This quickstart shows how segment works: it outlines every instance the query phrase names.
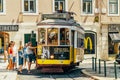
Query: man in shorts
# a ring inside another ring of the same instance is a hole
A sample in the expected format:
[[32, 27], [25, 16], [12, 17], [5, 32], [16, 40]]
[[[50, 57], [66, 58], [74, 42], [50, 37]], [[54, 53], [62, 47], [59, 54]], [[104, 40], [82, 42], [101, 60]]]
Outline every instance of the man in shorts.
[[13, 42], [11, 42], [13, 46], [13, 69], [17, 69], [17, 63], [16, 65], [17, 61], [16, 62], [17, 59], [17, 53], [18, 53], [17, 49], [15, 45], [15, 44], [14, 40]]
[[30, 71], [30, 70], [32, 62], [33, 56], [33, 51], [35, 48], [36, 47], [32, 47], [32, 43], [30, 42], [28, 42], [27, 50], [28, 60], [27, 58], [28, 62], [28, 74], [32, 73]]

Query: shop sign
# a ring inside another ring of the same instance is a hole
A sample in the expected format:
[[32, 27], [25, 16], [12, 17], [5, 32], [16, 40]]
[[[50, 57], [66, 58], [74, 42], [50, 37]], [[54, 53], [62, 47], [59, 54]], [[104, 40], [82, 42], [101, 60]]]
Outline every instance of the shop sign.
[[19, 30], [19, 26], [17, 25], [0, 25], [0, 31], [18, 31]]
[[120, 24], [110, 24], [108, 28], [108, 31], [111, 32], [119, 32], [120, 30]]

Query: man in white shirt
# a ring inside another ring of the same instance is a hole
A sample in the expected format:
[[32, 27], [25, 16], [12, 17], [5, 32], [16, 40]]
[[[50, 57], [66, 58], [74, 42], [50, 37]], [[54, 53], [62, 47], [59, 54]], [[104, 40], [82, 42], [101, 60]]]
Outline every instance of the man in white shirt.
[[17, 67], [17, 63], [16, 65], [17, 61], [16, 62], [17, 59], [17, 55], [18, 51], [15, 45], [15, 42], [11, 42], [13, 43], [13, 69], [16, 69]]

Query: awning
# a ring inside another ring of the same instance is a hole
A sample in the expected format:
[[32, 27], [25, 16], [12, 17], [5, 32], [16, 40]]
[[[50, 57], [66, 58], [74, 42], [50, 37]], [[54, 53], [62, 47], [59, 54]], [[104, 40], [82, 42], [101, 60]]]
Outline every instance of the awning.
[[113, 42], [120, 42], [120, 34], [118, 33], [110, 33], [109, 35], [111, 38]]

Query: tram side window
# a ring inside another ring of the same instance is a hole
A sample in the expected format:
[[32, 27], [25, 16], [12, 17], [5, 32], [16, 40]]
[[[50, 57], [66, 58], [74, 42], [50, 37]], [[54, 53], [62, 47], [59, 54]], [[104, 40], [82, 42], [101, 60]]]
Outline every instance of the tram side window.
[[84, 39], [82, 39], [82, 34], [81, 33], [77, 33], [77, 47], [80, 48], [84, 47]]
[[48, 45], [58, 45], [58, 29], [56, 28], [49, 28], [47, 29], [48, 33], [47, 37], [48, 39]]
[[40, 35], [39, 40], [40, 45], [41, 44], [45, 44], [46, 38], [45, 39], [46, 31], [44, 28], [40, 28], [39, 31], [39, 37]]
[[69, 39], [69, 29], [65, 28], [61, 28], [60, 31], [60, 45], [69, 45], [70, 44]]

